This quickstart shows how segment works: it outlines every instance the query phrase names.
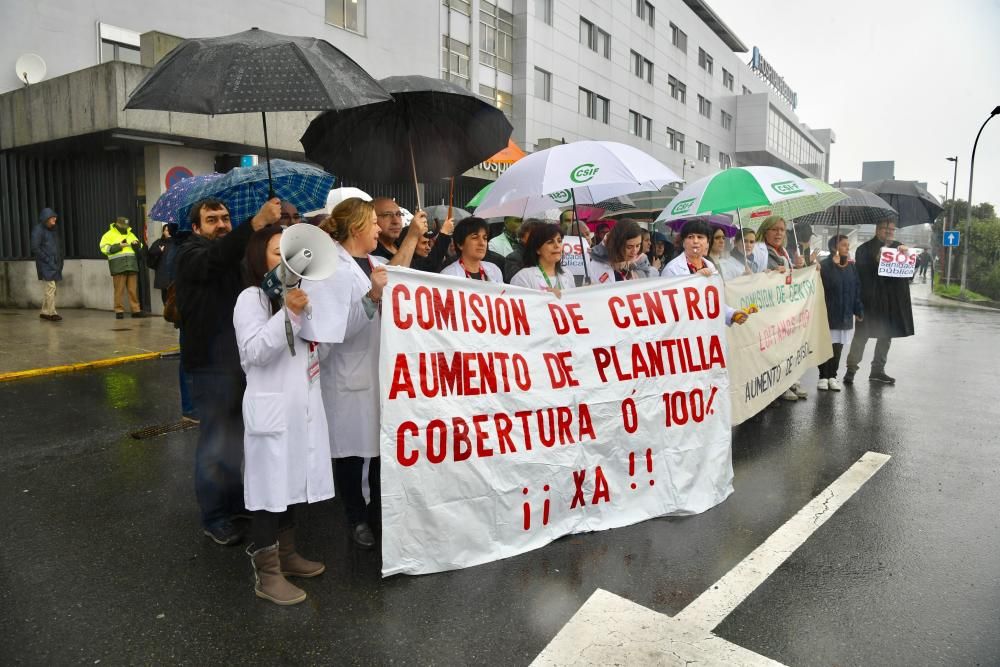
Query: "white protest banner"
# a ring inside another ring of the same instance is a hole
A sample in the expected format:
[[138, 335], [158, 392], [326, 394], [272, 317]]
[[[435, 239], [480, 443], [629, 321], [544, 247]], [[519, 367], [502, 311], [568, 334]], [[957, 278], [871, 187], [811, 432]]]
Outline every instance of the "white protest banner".
[[562, 265], [565, 270], [572, 275], [577, 276], [585, 276], [584, 261], [587, 261], [587, 270], [591, 269], [590, 260], [590, 247], [588, 241], [578, 236], [567, 236], [563, 238], [563, 248]]
[[728, 333], [730, 389], [733, 425], [741, 423], [766, 407], [800, 378], [808, 368], [818, 365], [833, 356], [824, 293], [819, 271], [814, 266], [793, 271], [792, 284], [786, 284], [786, 275], [775, 272], [753, 274], [729, 280], [726, 284], [727, 304], [743, 310], [754, 304], [760, 311], [752, 314], [744, 325], [731, 327]]
[[662, 515], [699, 513], [717, 505], [732, 492], [731, 437], [722, 281], [701, 276], [626, 282], [565, 291], [559, 299], [552, 293], [392, 268], [383, 300], [381, 351], [381, 466], [383, 575], [429, 573], [475, 565], [531, 551], [563, 535], [619, 527]]
[[889, 277], [912, 278], [915, 272], [917, 259], [923, 250], [916, 248], [909, 248], [907, 252], [900, 252], [897, 248], [883, 247], [880, 252], [879, 258], [878, 276]]

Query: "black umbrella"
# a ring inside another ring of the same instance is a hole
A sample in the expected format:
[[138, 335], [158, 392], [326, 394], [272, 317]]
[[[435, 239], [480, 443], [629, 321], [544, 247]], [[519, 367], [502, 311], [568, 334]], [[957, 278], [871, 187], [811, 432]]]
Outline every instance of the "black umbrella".
[[501, 111], [483, 99], [448, 81], [416, 75], [387, 77], [378, 82], [392, 95], [393, 101], [371, 103], [364, 106], [326, 111], [311, 122], [301, 140], [306, 156], [338, 176], [380, 183], [396, 183], [419, 178], [430, 180], [458, 175], [506, 147], [513, 128]]
[[896, 226], [901, 227], [922, 224], [932, 224], [943, 209], [935, 197], [926, 190], [913, 181], [883, 180], [862, 185], [862, 189], [876, 194], [888, 203], [900, 215]]
[[227, 36], [184, 40], [156, 65], [130, 95], [126, 109], [145, 109], [203, 114], [220, 114], [261, 112], [264, 130], [265, 156], [269, 163], [269, 151], [265, 111], [311, 111], [359, 106], [392, 99], [373, 78], [351, 58], [324, 40], [308, 37], [285, 36], [253, 28], [247, 31]]

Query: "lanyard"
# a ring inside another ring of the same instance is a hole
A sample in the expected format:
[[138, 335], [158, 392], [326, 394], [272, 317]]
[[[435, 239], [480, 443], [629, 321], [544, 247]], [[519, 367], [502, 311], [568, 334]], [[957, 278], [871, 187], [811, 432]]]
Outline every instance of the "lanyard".
[[696, 266], [688, 260], [687, 265], [691, 274], [695, 274], [696, 273], [703, 268], [705, 268], [705, 264], [702, 259], [700, 268]]
[[[472, 277], [468, 270], [465, 267], [463, 260], [459, 257], [459, 262], [467, 278], [472, 279]], [[480, 280], [484, 281], [488, 281], [486, 274], [481, 265], [479, 271]]]
[[542, 276], [546, 283], [549, 289], [554, 289], [549, 277], [539, 263], [537, 266], [542, 275]]

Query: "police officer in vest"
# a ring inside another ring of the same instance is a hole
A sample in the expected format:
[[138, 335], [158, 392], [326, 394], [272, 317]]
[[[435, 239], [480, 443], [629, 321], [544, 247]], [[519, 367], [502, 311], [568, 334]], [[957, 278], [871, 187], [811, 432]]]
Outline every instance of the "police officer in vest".
[[109, 259], [109, 267], [113, 280], [115, 317], [121, 320], [124, 316], [123, 296], [127, 290], [132, 318], [148, 317], [149, 313], [141, 311], [137, 291], [139, 266], [137, 253], [141, 250], [141, 243], [129, 227], [129, 219], [118, 216], [100, 240], [100, 250]]

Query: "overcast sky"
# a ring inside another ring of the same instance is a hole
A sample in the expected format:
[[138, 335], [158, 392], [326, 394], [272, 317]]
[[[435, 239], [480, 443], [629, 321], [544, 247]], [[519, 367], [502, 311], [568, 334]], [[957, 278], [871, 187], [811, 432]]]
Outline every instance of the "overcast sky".
[[[833, 128], [837, 140], [832, 149], [830, 180], [860, 180], [863, 161], [894, 160], [896, 179], [926, 181], [932, 194], [941, 199], [945, 191], [941, 181], [952, 181], [953, 164], [944, 157], [958, 155], [958, 199], [968, 199], [969, 161], [976, 132], [994, 107], [1000, 105], [1000, 0], [907, 1], [903, 0], [840, 0], [836, 2], [773, 0], [708, 0], [710, 6], [749, 48], [755, 46], [798, 95], [797, 115], [812, 128]], [[1000, 116], [985, 128], [977, 147], [973, 202], [990, 201], [1000, 210]]]

